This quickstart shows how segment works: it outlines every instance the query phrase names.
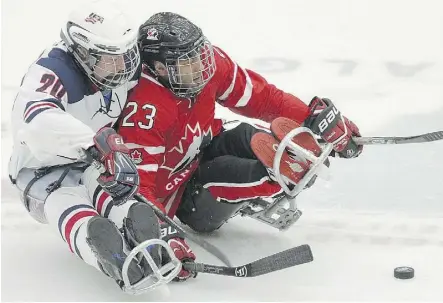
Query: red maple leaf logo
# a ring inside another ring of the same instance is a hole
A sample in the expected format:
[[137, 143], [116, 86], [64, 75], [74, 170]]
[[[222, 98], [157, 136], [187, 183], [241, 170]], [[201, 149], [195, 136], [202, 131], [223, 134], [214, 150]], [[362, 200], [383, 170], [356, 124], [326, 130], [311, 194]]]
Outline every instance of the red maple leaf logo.
[[135, 149], [136, 150], [133, 150], [130, 154], [130, 156], [132, 160], [135, 164], [139, 164], [143, 161], [142, 158], [142, 153]]

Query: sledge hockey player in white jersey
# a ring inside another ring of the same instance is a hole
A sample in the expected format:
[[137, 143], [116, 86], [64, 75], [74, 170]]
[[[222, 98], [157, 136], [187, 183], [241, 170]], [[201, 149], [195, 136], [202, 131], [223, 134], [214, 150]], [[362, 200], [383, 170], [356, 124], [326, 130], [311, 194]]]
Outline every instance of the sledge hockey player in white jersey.
[[[148, 205], [131, 199], [139, 188], [139, 177], [136, 169], [121, 138], [112, 128], [126, 103], [128, 91], [136, 85], [140, 66], [140, 56], [137, 44], [137, 27], [133, 28], [126, 16], [107, 0], [91, 2], [72, 12], [61, 30], [61, 41], [42, 53], [40, 57], [32, 64], [24, 77], [12, 110], [12, 124], [14, 144], [9, 166], [10, 181], [18, 188], [23, 203], [33, 218], [42, 223], [49, 223], [62, 238], [72, 252], [84, 261], [114, 279], [123, 290], [135, 294], [174, 278], [181, 269], [181, 264], [166, 242], [160, 240], [160, 229], [158, 219]], [[83, 158], [86, 153], [99, 165], [84, 164]], [[129, 251], [145, 251], [137, 255], [138, 260], [127, 258]]]

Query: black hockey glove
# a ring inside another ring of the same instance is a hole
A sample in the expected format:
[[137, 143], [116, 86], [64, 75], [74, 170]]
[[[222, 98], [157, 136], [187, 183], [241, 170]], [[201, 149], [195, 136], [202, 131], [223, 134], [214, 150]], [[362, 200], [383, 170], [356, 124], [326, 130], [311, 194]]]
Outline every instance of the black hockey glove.
[[131, 198], [138, 192], [139, 186], [139, 177], [136, 166], [132, 161], [129, 155], [129, 150], [124, 144], [122, 137], [116, 133], [114, 129], [107, 127], [99, 130], [94, 137], [95, 145], [91, 147], [87, 150], [93, 158], [103, 164], [105, 171], [101, 173], [97, 181], [108, 194], [112, 196], [115, 205], [121, 205]]

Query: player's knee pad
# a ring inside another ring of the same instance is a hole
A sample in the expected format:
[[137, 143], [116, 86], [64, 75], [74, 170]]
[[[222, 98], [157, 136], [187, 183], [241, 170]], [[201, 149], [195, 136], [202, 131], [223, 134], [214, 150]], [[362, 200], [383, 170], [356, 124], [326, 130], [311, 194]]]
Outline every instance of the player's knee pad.
[[236, 214], [249, 203], [247, 202], [232, 203], [217, 201], [208, 190], [200, 186], [196, 186], [190, 182], [187, 187], [184, 194], [180, 205], [177, 211], [176, 215], [180, 220], [183, 223], [187, 225], [197, 232], [211, 232], [221, 227], [225, 222]]
[[34, 219], [41, 223], [48, 223], [48, 222], [45, 212], [45, 203], [50, 194], [57, 190], [60, 187], [74, 187], [79, 185], [82, 173], [82, 169], [75, 168], [70, 170], [66, 167], [52, 167], [50, 168], [34, 169], [24, 168], [20, 171], [17, 177], [13, 182], [18, 189], [20, 194], [20, 198], [25, 207]]

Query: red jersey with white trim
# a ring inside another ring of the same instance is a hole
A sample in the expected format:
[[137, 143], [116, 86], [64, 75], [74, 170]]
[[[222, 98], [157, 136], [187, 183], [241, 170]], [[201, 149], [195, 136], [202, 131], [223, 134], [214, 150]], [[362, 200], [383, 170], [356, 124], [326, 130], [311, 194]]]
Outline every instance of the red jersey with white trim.
[[247, 117], [260, 119], [269, 122], [278, 117], [288, 117], [300, 123], [308, 116], [308, 106], [296, 97], [277, 88], [255, 72], [241, 67], [229, 58], [227, 54], [219, 48], [214, 47], [216, 70], [212, 78], [192, 103], [189, 99], [179, 98], [149, 75], [144, 73], [129, 98], [119, 125], [119, 131], [131, 151], [131, 157], [138, 167], [141, 180], [140, 193], [150, 200], [165, 208], [168, 213], [172, 194], [176, 195], [179, 187], [188, 180], [198, 165], [198, 156], [201, 150], [210, 143], [212, 138], [220, 133], [222, 126], [222, 121], [214, 118], [216, 102], [229, 108], [234, 112]]

